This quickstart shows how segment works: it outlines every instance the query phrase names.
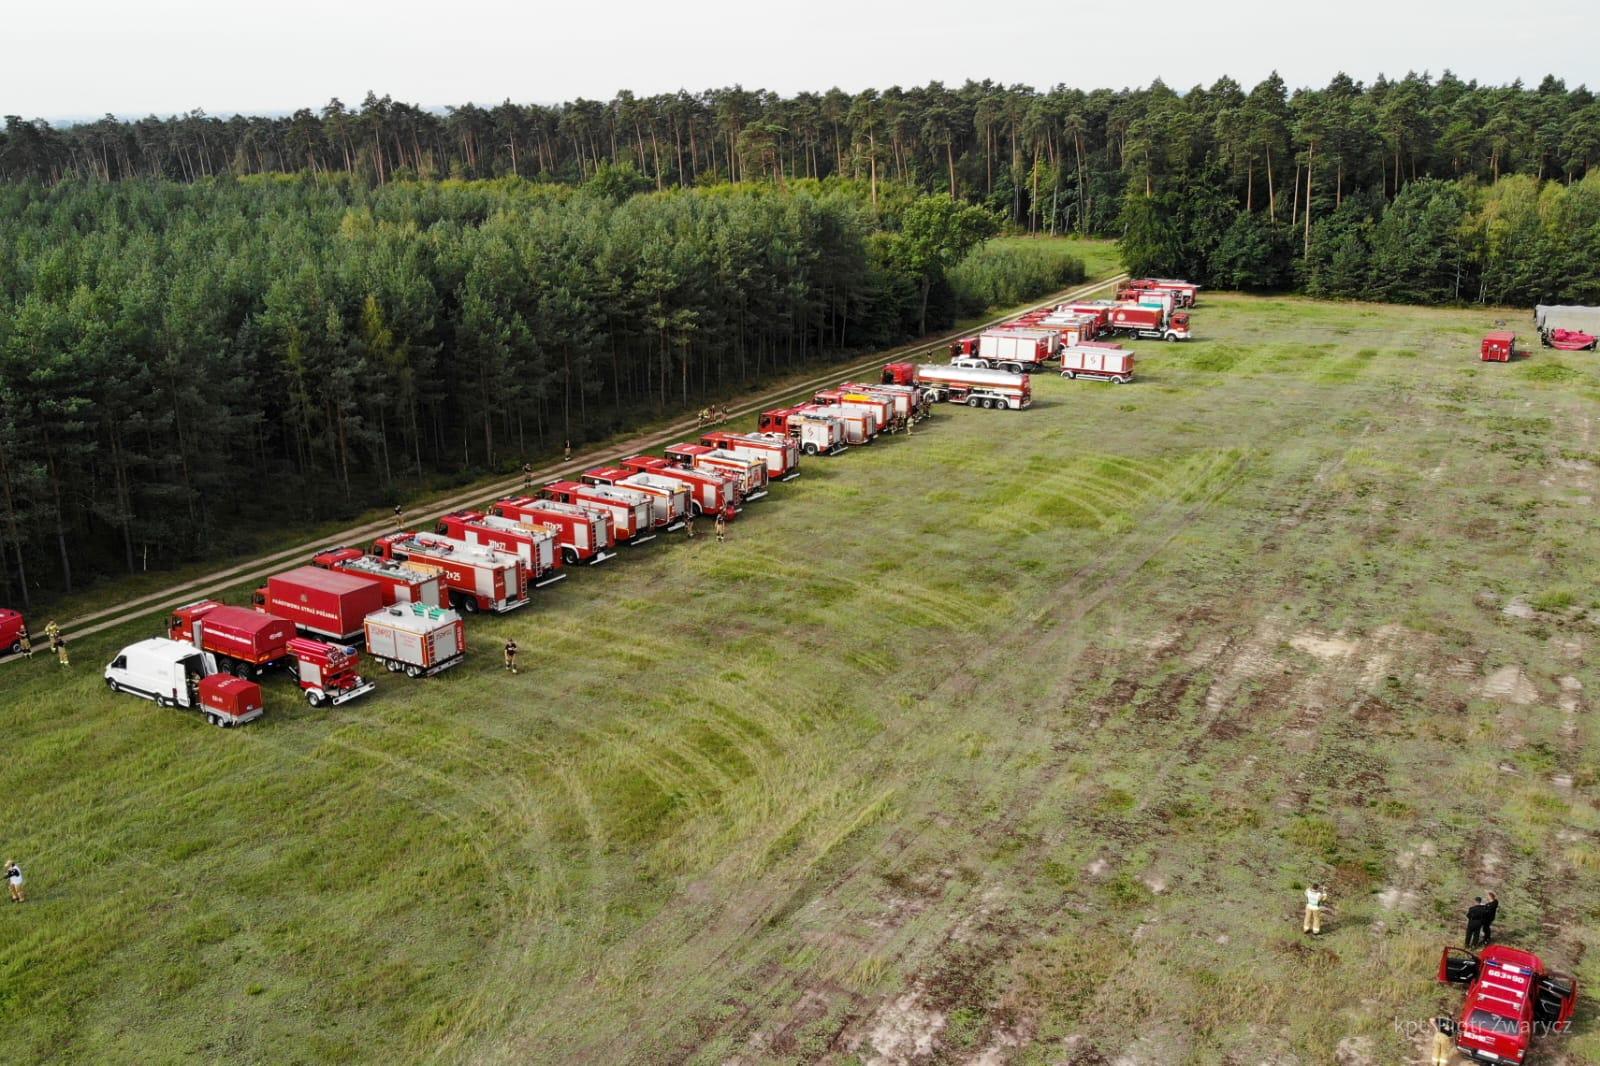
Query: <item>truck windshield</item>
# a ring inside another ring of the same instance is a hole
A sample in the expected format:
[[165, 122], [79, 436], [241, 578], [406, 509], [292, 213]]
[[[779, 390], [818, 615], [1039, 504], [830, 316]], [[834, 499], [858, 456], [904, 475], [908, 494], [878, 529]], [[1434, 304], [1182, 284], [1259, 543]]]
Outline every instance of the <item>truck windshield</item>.
[[1520, 1031], [1519, 1022], [1515, 1019], [1495, 1014], [1480, 1008], [1473, 1011], [1466, 1022], [1469, 1028], [1481, 1031], [1516, 1036]]

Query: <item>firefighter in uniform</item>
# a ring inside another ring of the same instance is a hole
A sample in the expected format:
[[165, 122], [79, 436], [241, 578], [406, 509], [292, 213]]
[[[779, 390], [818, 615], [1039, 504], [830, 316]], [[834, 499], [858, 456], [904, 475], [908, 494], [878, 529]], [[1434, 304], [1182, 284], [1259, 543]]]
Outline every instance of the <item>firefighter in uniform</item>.
[[522, 465], [523, 485], [524, 492], [531, 491], [533, 480], [533, 471], [530, 464], [525, 463]]
[[21, 654], [31, 660], [34, 654], [34, 651], [30, 635], [24, 630], [20, 635]]
[[70, 663], [67, 645], [64, 639], [58, 639], [56, 646], [57, 656], [59, 665], [63, 667], [70, 667]]
[[53, 619], [45, 625], [45, 632], [47, 636], [50, 650], [55, 651], [60, 640], [60, 627]]
[[572, 447], [569, 439], [564, 442], [564, 461], [570, 461], [572, 457]]
[[397, 531], [403, 528], [404, 523], [403, 518], [403, 510], [401, 505], [397, 503], [393, 510], [396, 529]]
[[726, 542], [726, 521], [725, 516], [719, 513], [716, 518], [714, 528], [718, 544]]
[[514, 674], [518, 673], [516, 665], [516, 658], [518, 650], [518, 646], [515, 640], [508, 638], [504, 646], [504, 659], [505, 669]]
[[692, 540], [695, 536], [695, 516], [691, 511], [686, 517], [685, 524], [686, 538]]

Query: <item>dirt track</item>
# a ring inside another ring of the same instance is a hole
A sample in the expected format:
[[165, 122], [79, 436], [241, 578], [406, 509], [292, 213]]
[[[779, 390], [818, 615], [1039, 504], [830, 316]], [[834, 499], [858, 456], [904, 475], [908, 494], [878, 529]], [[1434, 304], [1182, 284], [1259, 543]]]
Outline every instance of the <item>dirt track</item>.
[[[160, 613], [186, 602], [219, 594], [240, 584], [266, 577], [288, 563], [300, 560], [328, 545], [356, 542], [390, 531], [393, 524], [386, 520], [352, 527], [337, 533], [254, 558], [160, 590], [105, 607], [61, 624], [64, 637], [76, 640], [110, 629], [142, 613]], [[852, 363], [835, 367], [812, 379], [771, 389], [729, 411], [736, 418], [765, 408], [783, 398], [888, 361], [940, 349], [958, 336], [1001, 322], [1023, 312], [1012, 311], [973, 327], [942, 335], [934, 339], [880, 352]], [[661, 430], [583, 452], [572, 459], [534, 470], [532, 477], [541, 482], [587, 468], [614, 455], [653, 448], [698, 428], [697, 422], [687, 418]], [[521, 487], [521, 474], [434, 502], [425, 512], [406, 512], [406, 523], [413, 527], [423, 526], [451, 511]], [[1124, 273], [1053, 294], [1022, 310], [1028, 310], [1089, 295], [1128, 276]], [[20, 657], [7, 656], [0, 664]]]

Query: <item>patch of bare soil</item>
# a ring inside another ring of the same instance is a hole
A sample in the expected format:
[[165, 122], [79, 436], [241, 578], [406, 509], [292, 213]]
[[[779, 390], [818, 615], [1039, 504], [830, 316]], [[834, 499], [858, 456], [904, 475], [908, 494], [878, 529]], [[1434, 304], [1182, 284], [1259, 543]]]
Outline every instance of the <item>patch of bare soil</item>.
[[1510, 664], [1497, 669], [1485, 679], [1480, 688], [1481, 694], [1486, 698], [1502, 700], [1518, 705], [1528, 705], [1537, 701], [1539, 692], [1520, 665]]

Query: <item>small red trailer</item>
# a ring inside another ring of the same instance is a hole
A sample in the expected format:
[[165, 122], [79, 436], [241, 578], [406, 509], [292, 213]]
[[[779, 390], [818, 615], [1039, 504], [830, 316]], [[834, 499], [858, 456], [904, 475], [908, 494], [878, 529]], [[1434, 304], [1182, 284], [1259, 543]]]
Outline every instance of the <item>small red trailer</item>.
[[380, 558], [404, 560], [417, 568], [435, 568], [444, 580], [452, 607], [470, 615], [484, 609], [502, 614], [529, 603], [527, 572], [515, 556], [462, 541], [417, 532], [396, 532], [373, 541], [372, 552]]
[[384, 586], [369, 577], [312, 566], [303, 566], [269, 578], [266, 585], [255, 592], [253, 602], [256, 610], [287, 619], [302, 631], [341, 643], [351, 643], [360, 639], [362, 619], [369, 613], [382, 607], [385, 599]]
[[261, 717], [264, 713], [263, 695], [259, 683], [242, 678], [219, 673], [201, 679], [198, 684], [199, 709], [212, 724], [222, 727], [242, 725]]
[[738, 478], [742, 503], [749, 503], [767, 496], [768, 468], [765, 462], [720, 449], [685, 442], [672, 445], [663, 450], [668, 461], [690, 468], [730, 474]]
[[465, 630], [461, 616], [452, 610], [412, 603], [388, 607], [367, 617], [364, 622], [368, 652], [390, 672], [402, 672], [413, 678], [431, 676], [462, 662], [467, 648]]
[[639, 491], [585, 483], [580, 481], [559, 480], [545, 485], [539, 492], [544, 498], [608, 513], [611, 517], [617, 542], [636, 546], [655, 539], [655, 498]]
[[547, 499], [527, 496], [508, 496], [495, 501], [491, 508], [496, 516], [519, 522], [547, 525], [554, 530], [564, 565], [596, 565], [614, 557], [614, 552], [610, 551], [615, 542], [610, 514]]
[[355, 648], [305, 638], [295, 637], [286, 646], [295, 659], [294, 675], [309, 704], [314, 707], [341, 705], [375, 689], [376, 683], [364, 680], [359, 673], [359, 659]]
[[22, 614], [12, 609], [0, 608], [0, 648], [11, 654], [19, 653], [22, 649], [22, 638], [27, 632], [26, 622]]
[[581, 475], [581, 479], [588, 484], [613, 486], [642, 492], [655, 498], [656, 503], [655, 512], [656, 528], [668, 531], [680, 530], [691, 515], [692, 493], [689, 486], [677, 480], [650, 473], [635, 471], [619, 465], [592, 469]]
[[1133, 352], [1122, 349], [1119, 345], [1085, 344], [1063, 349], [1061, 354], [1062, 376], [1072, 379], [1081, 378], [1110, 381], [1119, 384], [1126, 384], [1133, 379], [1135, 357]]
[[740, 478], [736, 474], [709, 469], [696, 469], [675, 464], [664, 458], [645, 455], [635, 455], [620, 460], [618, 465], [625, 469], [651, 474], [681, 483], [691, 491], [691, 507], [694, 514], [715, 515], [720, 513], [726, 520], [732, 520], [741, 510], [742, 494]]
[[470, 510], [462, 510], [442, 516], [435, 531], [442, 536], [514, 555], [520, 559], [533, 587], [544, 587], [564, 579], [566, 575], [555, 572], [559, 564], [557, 552], [558, 531], [543, 523], [523, 522]]
[[758, 432], [786, 434], [797, 441], [803, 455], [833, 455], [848, 448], [843, 422], [838, 419], [804, 411], [798, 406], [765, 410], [758, 417]]
[[398, 562], [380, 560], [356, 548], [343, 546], [324, 550], [312, 557], [311, 564], [324, 569], [336, 570], [376, 582], [383, 590], [383, 604], [418, 602], [431, 606], [439, 606], [443, 601], [442, 582], [438, 575], [417, 570]]
[[1121, 304], [1111, 310], [1110, 331], [1114, 333], [1124, 333], [1134, 337], [1172, 341], [1181, 341], [1190, 339], [1189, 317], [1187, 312], [1177, 311], [1169, 315], [1160, 307], [1131, 304]]
[[759, 459], [766, 463], [769, 479], [788, 481], [800, 476], [800, 445], [786, 433], [759, 432], [751, 433], [734, 433], [713, 431], [703, 434], [700, 443], [708, 447], [718, 448], [751, 458]]
[[1513, 358], [1515, 347], [1515, 334], [1509, 331], [1496, 331], [1488, 334], [1482, 339], [1480, 350], [1481, 361], [1509, 362]]

